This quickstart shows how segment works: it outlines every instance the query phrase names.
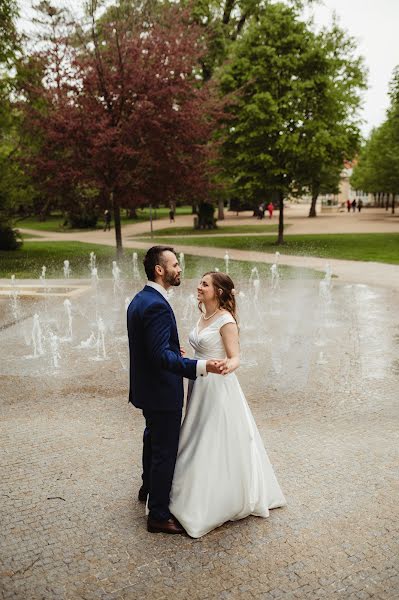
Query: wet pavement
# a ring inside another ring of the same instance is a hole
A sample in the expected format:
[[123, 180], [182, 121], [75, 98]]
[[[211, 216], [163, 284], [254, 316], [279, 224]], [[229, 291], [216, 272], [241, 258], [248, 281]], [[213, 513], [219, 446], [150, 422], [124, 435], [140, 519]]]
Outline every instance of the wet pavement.
[[[109, 361], [95, 361], [96, 349], [70, 351], [57, 370], [46, 360], [27, 359], [31, 319], [0, 331], [1, 355], [1, 474], [0, 597], [22, 600], [67, 599], [267, 599], [373, 598], [391, 600], [399, 597], [398, 453], [399, 297], [397, 290], [354, 284], [334, 284], [331, 303], [322, 303], [318, 294], [318, 282], [284, 282], [277, 297], [261, 287], [258, 304], [248, 290], [241, 302], [241, 336], [243, 363], [238, 375], [288, 503], [287, 507], [271, 511], [268, 520], [252, 517], [225, 525], [197, 541], [181, 536], [147, 534], [144, 508], [136, 499], [140, 481], [140, 453], [143, 424], [141, 413], [127, 404], [127, 357], [121, 322], [109, 321], [115, 342], [109, 341]], [[177, 296], [176, 304], [181, 340], [185, 340], [194, 316]], [[78, 304], [74, 345], [87, 337], [84, 306]], [[0, 304], [1, 323], [10, 322], [9, 305], [3, 298]]]

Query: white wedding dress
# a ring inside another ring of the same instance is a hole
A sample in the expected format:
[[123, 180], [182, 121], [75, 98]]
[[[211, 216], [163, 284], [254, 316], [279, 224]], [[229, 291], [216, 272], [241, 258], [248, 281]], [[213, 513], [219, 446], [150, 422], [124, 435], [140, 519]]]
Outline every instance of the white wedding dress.
[[[286, 502], [276, 478], [250, 410], [235, 373], [224, 376], [209, 373], [206, 377], [198, 377], [190, 388], [188, 404], [180, 434], [179, 447], [171, 493], [170, 510], [192, 538], [199, 538], [227, 521], [241, 519], [249, 515], [268, 517], [269, 509], [284, 506]], [[226, 358], [220, 330], [226, 323], [235, 322], [229, 313], [224, 313], [210, 325], [198, 332], [198, 325], [190, 334], [189, 340], [197, 359]]]

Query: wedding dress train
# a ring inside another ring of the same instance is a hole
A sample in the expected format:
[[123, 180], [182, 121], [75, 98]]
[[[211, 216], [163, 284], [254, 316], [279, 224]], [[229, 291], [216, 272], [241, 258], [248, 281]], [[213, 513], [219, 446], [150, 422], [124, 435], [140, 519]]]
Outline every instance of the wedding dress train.
[[[275, 475], [254, 420], [235, 373], [224, 376], [209, 373], [206, 377], [199, 377], [191, 385], [187, 409], [180, 433], [179, 447], [171, 493], [170, 510], [191, 537], [198, 538], [229, 520], [238, 520], [250, 515], [267, 517], [270, 509], [284, 506], [286, 502]], [[225, 351], [219, 329], [227, 323], [235, 322], [230, 313], [224, 313], [210, 325], [199, 331], [197, 326], [190, 334], [189, 340], [195, 351], [195, 359], [225, 358]]]

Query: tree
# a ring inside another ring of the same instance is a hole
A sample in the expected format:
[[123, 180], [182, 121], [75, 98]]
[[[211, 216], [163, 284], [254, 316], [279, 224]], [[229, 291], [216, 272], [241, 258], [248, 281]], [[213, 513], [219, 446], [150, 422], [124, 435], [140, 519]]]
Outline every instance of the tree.
[[8, 67], [12, 66], [19, 45], [19, 41], [15, 26], [15, 22], [18, 15], [18, 8], [16, 0], [3, 0], [0, 4], [0, 71], [3, 71], [4, 67]]
[[371, 133], [369, 138], [362, 147], [357, 161], [354, 167], [352, 176], [351, 177], [351, 184], [353, 188], [369, 193], [376, 194], [380, 192], [383, 188], [383, 184], [379, 178], [376, 166], [371, 160], [371, 156], [377, 152], [380, 145], [379, 137], [380, 138], [378, 129], [374, 128]]
[[15, 20], [18, 14], [16, 2], [12, 0], [4, 0], [0, 4], [0, 245], [1, 249], [15, 249], [19, 244], [16, 233], [12, 228], [12, 218], [15, 205], [19, 199], [16, 190], [16, 182], [20, 174], [16, 166], [13, 162], [13, 157], [16, 151], [15, 128], [15, 116], [13, 112], [11, 103], [12, 79], [10, 72], [16, 59], [18, 48], [18, 38], [15, 27]]
[[357, 188], [369, 193], [378, 194], [382, 193], [391, 195], [391, 202], [392, 212], [395, 213], [395, 199], [399, 192], [399, 67], [395, 68], [390, 86], [390, 104], [385, 121], [377, 128], [373, 130], [360, 155], [358, 163], [355, 168], [350, 183]]
[[[245, 200], [257, 204], [273, 194], [278, 200], [280, 210], [278, 244], [283, 243], [284, 218], [284, 199], [316, 184], [312, 177], [313, 171], [326, 163], [335, 145], [328, 133], [328, 119], [336, 103], [332, 101], [328, 80], [332, 70], [325, 46], [307, 24], [301, 21], [296, 10], [279, 3], [267, 5], [258, 21], [253, 23], [240, 41], [236, 44], [226, 68], [222, 70], [220, 77], [221, 90], [225, 93], [237, 93], [238, 98], [229, 109], [230, 122], [228, 136], [222, 147], [227, 174], [232, 173], [231, 187]], [[331, 176], [326, 166], [324, 180]]]
[[195, 76], [199, 58], [205, 50], [195, 25], [188, 23], [185, 15], [178, 8], [172, 8], [160, 23], [140, 23], [133, 32], [123, 22], [102, 23], [99, 33], [93, 10], [91, 15], [90, 40], [80, 45], [72, 45], [71, 38], [55, 36], [44, 50], [37, 55], [37, 60], [42, 61], [45, 71], [45, 86], [28, 90], [40, 98], [41, 107], [26, 101], [22, 107], [25, 115], [25, 129], [41, 140], [36, 152], [30, 155], [29, 163], [50, 191], [67, 195], [80, 190], [97, 189], [107, 205], [113, 208], [117, 248], [121, 251], [120, 207], [171, 200], [183, 195], [201, 199], [206, 192], [208, 184], [206, 164], [212, 148], [208, 143], [219, 109], [210, 85], [198, 87]]
[[[266, 12], [271, 0], [183, 0], [190, 8], [192, 17], [197, 24], [201, 26], [204, 35], [206, 39], [208, 49], [201, 61], [203, 81], [207, 81], [213, 77], [215, 69], [223, 64], [236, 41], [240, 39], [252, 22], [260, 19]], [[306, 5], [312, 4], [315, 0], [288, 0], [289, 4], [299, 9]]]
[[306, 99], [306, 117], [302, 126], [301, 141], [302, 152], [300, 157], [305, 159], [301, 166], [301, 177], [303, 186], [308, 188], [312, 198], [309, 217], [316, 217], [316, 203], [320, 193], [337, 193], [340, 175], [345, 160], [352, 160], [360, 146], [360, 132], [358, 110], [361, 101], [360, 92], [365, 86], [365, 73], [362, 59], [356, 56], [356, 46], [354, 40], [348, 36], [334, 23], [332, 29], [322, 31], [315, 41], [319, 47], [314, 79], [311, 90]]

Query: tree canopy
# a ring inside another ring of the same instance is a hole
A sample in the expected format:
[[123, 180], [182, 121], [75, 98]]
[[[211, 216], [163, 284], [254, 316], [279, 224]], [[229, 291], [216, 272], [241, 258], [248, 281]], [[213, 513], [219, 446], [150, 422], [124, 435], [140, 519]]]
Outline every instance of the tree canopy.
[[348, 51], [353, 49], [353, 43], [336, 27], [328, 34], [316, 35], [307, 24], [299, 18], [297, 10], [280, 3], [266, 5], [260, 19], [253, 22], [241, 40], [236, 43], [227, 66], [220, 73], [221, 88], [225, 94], [237, 93], [237, 100], [229, 110], [230, 121], [227, 139], [223, 144], [223, 159], [231, 176], [230, 181], [231, 190], [255, 205], [272, 194], [279, 198], [280, 214], [279, 242], [283, 242], [283, 199], [310, 189], [318, 194], [323, 185], [330, 181], [333, 173], [337, 179], [345, 158], [354, 151], [359, 136], [358, 127], [352, 115], [359, 102], [357, 91], [364, 83], [361, 61], [352, 59]]
[[136, 35], [120, 21], [101, 25], [100, 33], [93, 18], [90, 38], [76, 47], [64, 36], [53, 35], [50, 43], [35, 56], [44, 73], [44, 86], [40, 80], [34, 87], [29, 81], [24, 96], [31, 99], [21, 103], [20, 109], [24, 114], [24, 131], [40, 142], [34, 147], [31, 143], [26, 146], [26, 167], [49, 195], [62, 194], [64, 199], [79, 194], [87, 200], [87, 195], [98, 189], [99, 200], [114, 210], [117, 245], [121, 249], [119, 208], [160, 201], [166, 202], [180, 195], [190, 195], [192, 199], [207, 193], [207, 160], [211, 151], [209, 140], [218, 112], [218, 102], [210, 85], [198, 86], [195, 76], [196, 67], [204, 49], [197, 26], [187, 20], [187, 15], [177, 7], [171, 7], [160, 23], [150, 23]]
[[399, 193], [399, 65], [394, 71], [390, 86], [390, 103], [385, 121], [377, 128], [372, 131], [369, 138], [362, 149], [351, 179], [351, 184], [358, 189], [374, 194], [381, 193], [393, 195], [392, 210], [395, 211], [395, 198]]

